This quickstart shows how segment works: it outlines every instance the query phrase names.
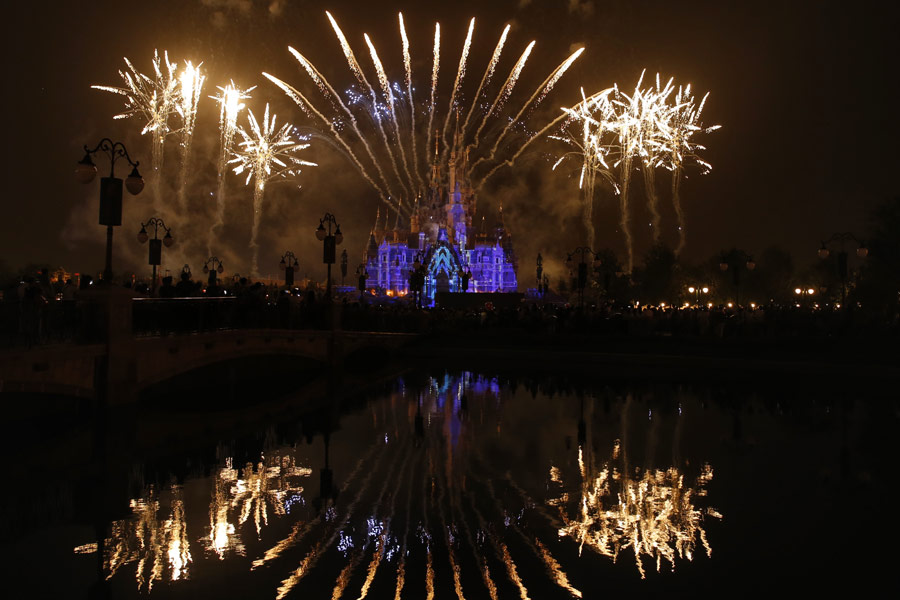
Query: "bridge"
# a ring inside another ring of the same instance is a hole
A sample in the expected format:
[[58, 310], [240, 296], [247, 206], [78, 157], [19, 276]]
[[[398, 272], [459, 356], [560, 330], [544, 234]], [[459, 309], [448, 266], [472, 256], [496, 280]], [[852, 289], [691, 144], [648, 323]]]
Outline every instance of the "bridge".
[[[100, 397], [111, 405], [134, 402], [143, 389], [171, 378], [215, 364], [253, 356], [289, 356], [308, 359], [325, 367], [339, 364], [349, 355], [390, 353], [418, 337], [415, 333], [347, 331], [340, 329], [339, 305], [328, 311], [327, 328], [313, 329], [303, 325], [322, 325], [322, 321], [310, 322], [289, 318], [284, 322], [254, 318], [241, 327], [216, 305], [199, 299], [189, 303], [154, 300], [154, 313], [165, 312], [168, 323], [161, 333], [154, 327], [147, 328], [148, 311], [125, 290], [109, 290], [93, 295], [79, 310], [78, 322], [90, 322], [92, 335], [72, 335], [70, 339], [49, 343], [0, 350], [0, 393], [35, 393], [87, 398]], [[206, 326], [197, 326], [196, 315], [206, 316]], [[172, 323], [181, 325], [170, 331]], [[142, 323], [134, 328], [135, 320]]]

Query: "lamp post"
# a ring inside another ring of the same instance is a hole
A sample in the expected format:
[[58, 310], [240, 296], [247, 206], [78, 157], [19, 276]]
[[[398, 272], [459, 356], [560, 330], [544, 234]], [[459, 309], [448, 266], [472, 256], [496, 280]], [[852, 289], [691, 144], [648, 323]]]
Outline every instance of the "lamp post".
[[542, 256], [539, 251], [536, 260], [536, 278], [538, 295], [541, 296], [543, 267], [542, 268], [543, 261]]
[[208, 258], [203, 268], [203, 272], [208, 275], [208, 286], [213, 286], [216, 284], [217, 274], [220, 274], [224, 272], [224, 266], [221, 260], [214, 256], [209, 258]]
[[360, 302], [364, 301], [363, 300], [366, 289], [366, 281], [368, 277], [366, 266], [364, 263], [360, 263], [356, 269], [356, 275], [358, 279], [358, 289], [360, 293]]
[[[161, 263], [161, 253], [163, 244], [167, 247], [171, 247], [175, 240], [171, 233], [171, 229], [167, 227], [162, 219], [157, 217], [152, 217], [145, 223], [141, 223], [141, 229], [137, 236], [138, 241], [143, 244], [149, 241], [149, 255], [148, 262], [152, 267], [152, 280], [151, 295], [155, 296], [157, 289], [157, 268]], [[152, 227], [154, 234], [152, 239], [150, 239], [147, 231], [148, 227]], [[160, 240], [158, 235], [161, 227], [165, 232], [165, 236]]]
[[699, 300], [700, 294], [709, 294], [709, 286], [688, 286], [688, 292], [694, 295], [695, 299], [695, 305], [700, 306]]
[[864, 243], [850, 232], [845, 232], [841, 233], [834, 233], [829, 239], [822, 241], [821, 246], [818, 251], [818, 255], [820, 259], [828, 259], [830, 252], [828, 245], [836, 243], [840, 246], [837, 256], [837, 269], [838, 275], [841, 281], [841, 305], [846, 307], [846, 291], [848, 275], [848, 254], [845, 250], [844, 246], [847, 241], [855, 241], [858, 245], [856, 252], [857, 256], [861, 259], [865, 259], [868, 254], [868, 250]]
[[110, 176], [101, 178], [99, 218], [99, 224], [107, 226], [105, 267], [103, 277], [104, 282], [110, 283], [112, 276], [112, 249], [113, 227], [121, 225], [122, 211], [122, 179], [115, 177], [115, 163], [120, 158], [125, 158], [133, 169], [125, 181], [125, 186], [132, 195], [140, 194], [144, 186], [144, 182], [137, 168], [140, 162], [132, 161], [124, 145], [120, 142], [114, 142], [108, 138], [104, 138], [91, 150], [84, 144], [85, 156], [76, 166], [75, 174], [78, 181], [84, 184], [90, 183], [96, 177], [97, 169], [90, 156], [102, 150], [110, 159]]
[[316, 230], [316, 238], [323, 242], [323, 261], [327, 266], [326, 301], [330, 303], [332, 301], [331, 294], [331, 265], [335, 263], [336, 253], [336, 246], [342, 242], [343, 236], [334, 216], [330, 213], [325, 213]]
[[794, 289], [795, 296], [797, 294], [798, 298], [802, 298], [805, 296], [808, 302], [809, 300], [816, 292], [815, 288], [811, 287], [798, 287]]
[[588, 255], [593, 256], [592, 266], [594, 271], [598, 271], [601, 266], [601, 260], [598, 254], [588, 247], [579, 247], [567, 255], [566, 265], [571, 274], [575, 265], [573, 258], [577, 253], [581, 258], [577, 264], [577, 278], [575, 282], [579, 293], [580, 304], [583, 309], [584, 303], [584, 289], [586, 286], [588, 278], [588, 264], [586, 259]]
[[279, 265], [280, 271], [281, 269], [284, 273], [285, 288], [291, 288], [294, 283], [294, 278], [295, 272], [299, 267], [299, 262], [292, 251], [286, 251], [282, 256]]
[[741, 274], [742, 266], [749, 272], [755, 271], [756, 263], [751, 256], [741, 251], [734, 251], [728, 255], [723, 255], [719, 265], [721, 271], [725, 272], [731, 269], [736, 292], [735, 304], [740, 307], [740, 292]]

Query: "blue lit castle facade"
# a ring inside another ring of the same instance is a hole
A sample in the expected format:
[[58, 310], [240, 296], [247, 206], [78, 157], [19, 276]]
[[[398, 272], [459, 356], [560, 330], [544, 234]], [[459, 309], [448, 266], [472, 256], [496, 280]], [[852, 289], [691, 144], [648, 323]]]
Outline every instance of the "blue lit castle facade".
[[417, 258], [425, 268], [425, 281], [422, 295], [424, 304], [432, 305], [437, 292], [517, 292], [516, 261], [511, 238], [503, 223], [501, 206], [499, 223], [494, 228], [486, 228], [483, 217], [477, 229], [472, 225], [476, 207], [476, 195], [466, 174], [468, 168], [466, 154], [459, 155], [454, 151], [450, 155], [446, 174], [442, 172], [436, 157], [432, 167], [428, 191], [424, 198], [418, 198], [406, 229], [399, 220], [392, 230], [388, 230], [387, 221], [379, 228], [378, 217], [370, 234], [365, 253], [369, 289], [391, 296], [405, 296], [410, 290], [410, 276]]

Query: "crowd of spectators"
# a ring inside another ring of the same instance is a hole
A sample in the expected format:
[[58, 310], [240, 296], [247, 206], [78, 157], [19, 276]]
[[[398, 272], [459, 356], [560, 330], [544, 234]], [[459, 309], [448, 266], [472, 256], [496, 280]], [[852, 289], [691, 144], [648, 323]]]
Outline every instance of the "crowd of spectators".
[[[583, 307], [563, 302], [542, 302], [534, 297], [514, 307], [492, 307], [489, 303], [467, 309], [417, 308], [410, 298], [386, 298], [357, 293], [337, 293], [332, 303], [327, 302], [319, 288], [289, 290], [242, 278], [226, 286], [193, 281], [186, 272], [175, 285], [170, 276], [163, 279], [154, 299], [146, 283], [134, 285], [133, 329], [136, 335], [158, 335], [230, 328], [341, 329], [359, 331], [404, 332], [443, 335], [467, 334], [569, 337], [573, 338], [597, 336], [643, 338], [720, 339], [759, 339], [897, 336], [899, 325], [895, 317], [890, 323], [850, 306], [840, 309], [794, 304], [784, 306], [772, 304], [749, 307], [708, 306], [680, 307], [609, 303], [589, 304]], [[75, 336], [79, 291], [71, 280], [52, 286], [45, 272], [38, 277], [23, 278], [12, 297], [7, 293], [0, 340], [15, 344], [47, 343]], [[92, 285], [83, 281], [81, 289]]]

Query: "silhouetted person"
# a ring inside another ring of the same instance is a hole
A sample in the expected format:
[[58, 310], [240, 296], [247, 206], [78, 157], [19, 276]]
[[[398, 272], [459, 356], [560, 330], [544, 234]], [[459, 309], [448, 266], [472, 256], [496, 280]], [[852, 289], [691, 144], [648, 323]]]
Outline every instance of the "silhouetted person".
[[176, 293], [176, 297], [189, 297], [192, 295], [194, 286], [189, 274], [182, 272], [179, 283], [175, 285]]
[[162, 285], [158, 291], [158, 296], [161, 298], [174, 298], [177, 294], [176, 287], [172, 285], [172, 276], [167, 276], [162, 279]]

